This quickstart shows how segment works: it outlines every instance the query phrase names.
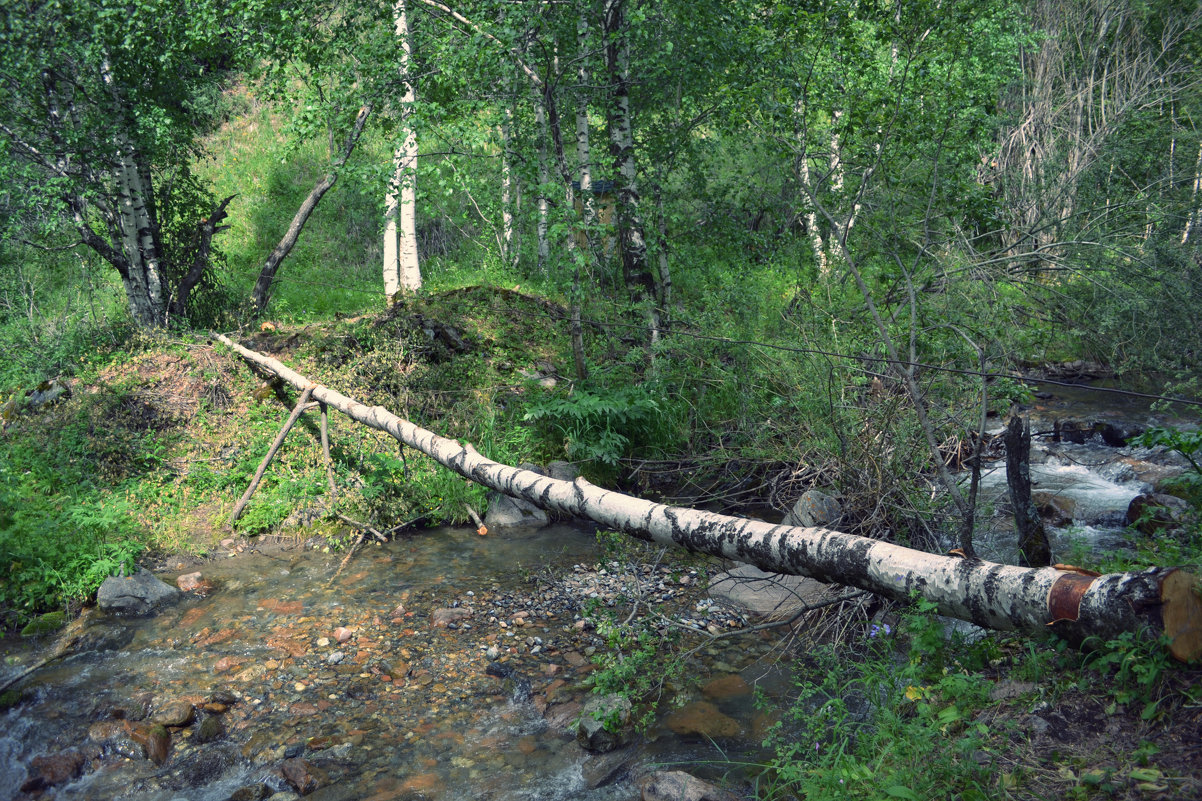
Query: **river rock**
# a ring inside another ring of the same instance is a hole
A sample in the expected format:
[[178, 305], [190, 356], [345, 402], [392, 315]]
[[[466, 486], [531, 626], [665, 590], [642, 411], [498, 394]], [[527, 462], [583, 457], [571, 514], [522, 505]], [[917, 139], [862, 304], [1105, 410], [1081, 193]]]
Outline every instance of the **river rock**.
[[702, 693], [708, 700], [720, 700], [752, 694], [752, 687], [738, 674], [728, 674], [712, 680], [702, 687]]
[[150, 614], [159, 607], [178, 600], [181, 595], [179, 590], [168, 585], [142, 567], [131, 577], [112, 576], [104, 580], [97, 592], [97, 606], [104, 612], [141, 616]]
[[228, 801], [261, 801], [272, 795], [271, 789], [265, 783], [254, 783], [256, 784], [246, 785], [235, 790], [230, 796]]
[[1193, 516], [1193, 510], [1188, 502], [1175, 496], [1159, 493], [1137, 495], [1129, 504], [1126, 517], [1127, 523], [1142, 533], [1150, 536], [1163, 531], [1182, 528], [1188, 524]]
[[328, 782], [324, 773], [306, 760], [299, 758], [291, 758], [281, 763], [280, 772], [288, 783], [302, 796], [309, 795]]
[[803, 606], [819, 603], [841, 594], [842, 587], [835, 585], [827, 585], [810, 578], [769, 573], [751, 565], [738, 564], [729, 570], [719, 574], [710, 581], [708, 590], [710, 597], [729, 605], [745, 609], [758, 616], [776, 619], [786, 619]]
[[190, 592], [202, 596], [207, 595], [212, 592], [214, 586], [211, 581], [204, 578], [200, 571], [190, 573], [181, 575], [176, 579], [176, 585], [180, 591], [187, 593]]
[[179, 727], [186, 726], [194, 720], [194, 708], [192, 704], [182, 699], [164, 704], [151, 718], [152, 722], [167, 726], [174, 726]]
[[1069, 526], [1073, 523], [1076, 501], [1071, 497], [1047, 491], [1036, 491], [1031, 493], [1031, 497], [1036, 506], [1038, 513], [1044, 522], [1052, 527], [1061, 528]]
[[485, 526], [490, 529], [521, 527], [541, 528], [549, 524], [549, 517], [545, 511], [522, 499], [515, 498], [498, 492], [490, 492], [487, 499], [488, 508], [484, 518]]
[[808, 527], [836, 527], [842, 514], [842, 506], [838, 499], [819, 490], [807, 490], [781, 522], [785, 525]]
[[142, 746], [145, 757], [158, 765], [163, 764], [169, 756], [171, 744], [171, 737], [166, 727], [160, 724], [152, 725], [136, 725], [131, 728], [131, 737]]
[[699, 736], [706, 739], [728, 738], [737, 736], [740, 730], [739, 722], [724, 714], [712, 703], [698, 700], [692, 702], [670, 714], [665, 721], [666, 725], [675, 733], [682, 736]]
[[71, 749], [57, 754], [34, 757], [30, 766], [33, 774], [21, 787], [22, 792], [36, 792], [55, 785], [64, 784], [80, 776], [86, 761], [85, 756], [77, 750]]
[[565, 461], [553, 461], [548, 464], [545, 473], [551, 478], [558, 480], [572, 482], [581, 475], [572, 463]]
[[739, 796], [681, 771], [658, 771], [653, 773], [642, 783], [641, 801], [737, 801]]
[[1067, 418], [1054, 420], [1054, 435], [1057, 440], [1078, 444], [1089, 442], [1101, 443], [1115, 447], [1125, 446], [1128, 440], [1142, 433], [1142, 429], [1132, 422]]
[[622, 779], [628, 775], [637, 756], [636, 748], [629, 746], [623, 749], [601, 754], [592, 754], [581, 764], [581, 772], [583, 780], [589, 788], [594, 789], [608, 786]]
[[431, 624], [433, 628], [446, 628], [452, 624], [471, 617], [472, 613], [469, 609], [458, 607], [456, 608], [441, 608], [433, 610], [431, 614]]
[[596, 753], [604, 753], [612, 751], [630, 742], [632, 738], [631, 719], [632, 706], [629, 699], [616, 693], [602, 696], [594, 696], [585, 703], [577, 727], [576, 738], [581, 747]]
[[204, 743], [208, 743], [221, 739], [225, 734], [225, 730], [220, 718], [215, 715], [210, 715], [205, 717], [197, 728], [195, 738], [197, 742]]

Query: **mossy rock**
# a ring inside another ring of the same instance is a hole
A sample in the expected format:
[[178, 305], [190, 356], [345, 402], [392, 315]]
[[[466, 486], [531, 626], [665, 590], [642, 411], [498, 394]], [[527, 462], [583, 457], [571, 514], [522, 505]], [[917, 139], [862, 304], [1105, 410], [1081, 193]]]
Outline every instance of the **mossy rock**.
[[29, 622], [21, 631], [22, 637], [38, 637], [56, 631], [64, 626], [66, 622], [66, 614], [62, 610], [39, 615]]

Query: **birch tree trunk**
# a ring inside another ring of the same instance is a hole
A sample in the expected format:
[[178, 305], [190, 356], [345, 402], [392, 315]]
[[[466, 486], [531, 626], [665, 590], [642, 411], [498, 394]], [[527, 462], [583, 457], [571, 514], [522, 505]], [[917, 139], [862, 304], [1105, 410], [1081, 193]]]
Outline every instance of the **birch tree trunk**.
[[1202, 213], [1198, 205], [1198, 199], [1199, 193], [1202, 188], [1202, 145], [1200, 145], [1195, 167], [1195, 175], [1192, 188], [1190, 204], [1187, 209], [1186, 219], [1181, 238], [1181, 244], [1184, 245], [1188, 242], [1192, 227]]
[[584, 238], [590, 250], [594, 226], [596, 222], [595, 201], [593, 196], [587, 90], [588, 82], [588, 18], [582, 11], [578, 21], [577, 38], [579, 64], [577, 77], [578, 81], [576, 104], [576, 151], [579, 175], [579, 186], [581, 206], [583, 210]]
[[545, 104], [540, 90], [535, 86], [535, 120], [538, 138], [537, 159], [539, 189], [536, 202], [537, 212], [536, 226], [537, 248], [537, 268], [540, 274], [546, 274], [550, 254], [548, 237], [549, 229], [549, 205], [547, 195], [547, 189], [550, 179], [547, 158], [546, 140], [548, 135]]
[[411, 78], [412, 40], [407, 13], [406, 0], [397, 0], [394, 7], [395, 33], [401, 45], [399, 73], [404, 90], [401, 102], [401, 121], [402, 143], [393, 153], [394, 171], [385, 200], [385, 224], [383, 244], [383, 277], [386, 301], [389, 305], [393, 304], [399, 291], [417, 291], [422, 285], [416, 234], [416, 202], [417, 148], [416, 134], [411, 121], [416, 95]]
[[[780, 525], [658, 504], [596, 487], [583, 479], [563, 481], [491, 461], [468, 445], [436, 435], [378, 406], [370, 408], [326, 387], [316, 385], [311, 397], [424, 453], [455, 472], [485, 486], [560, 513], [582, 517], [645, 540], [748, 563], [770, 572], [808, 576], [824, 582], [853, 586], [896, 599], [907, 599], [916, 594], [934, 603], [940, 613], [996, 630], [1053, 631], [1077, 643], [1092, 638], [1110, 639], [1126, 631], [1169, 638], [1172, 654], [1183, 661], [1202, 655], [1202, 607], [1197, 578], [1179, 569], [1158, 567], [1132, 573], [1088, 575], [1076, 569], [1026, 568], [928, 553], [831, 530]], [[220, 334], [217, 339], [245, 358], [302, 391], [314, 383], [274, 359], [242, 347]]]
[[513, 112], [510, 99], [507, 95], [500, 132], [502, 145], [501, 160], [502, 247], [501, 251], [502, 262], [512, 266], [518, 263], [515, 234], [515, 216], [514, 212], [515, 200], [511, 147]]
[[659, 336], [659, 311], [652, 300], [657, 294], [655, 277], [648, 265], [643, 222], [639, 214], [639, 200], [630, 105], [629, 46], [624, 13], [624, 0], [606, 0], [604, 7], [604, 27], [606, 56], [611, 92], [609, 111], [610, 150], [617, 178], [617, 217], [625, 282], [637, 303], [647, 305], [649, 338], [653, 343]]

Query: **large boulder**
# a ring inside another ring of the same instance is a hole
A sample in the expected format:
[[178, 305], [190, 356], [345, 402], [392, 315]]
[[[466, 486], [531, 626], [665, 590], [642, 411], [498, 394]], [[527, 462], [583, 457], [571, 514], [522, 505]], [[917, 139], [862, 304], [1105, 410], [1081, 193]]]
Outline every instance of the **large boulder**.
[[[485, 526], [490, 530], [494, 529], [518, 527], [539, 528], [546, 526], [550, 521], [548, 513], [525, 500], [494, 491], [488, 494], [488, 507], [484, 520]], [[548, 475], [548, 471], [537, 465], [527, 463], [519, 466], [520, 469], [528, 470], [543, 475]]]
[[787, 619], [803, 607], [821, 603], [841, 594], [842, 588], [837, 585], [828, 585], [811, 578], [766, 572], [752, 565], [739, 564], [719, 574], [710, 581], [708, 591], [712, 598], [729, 606], [744, 609], [755, 615], [771, 619]]
[[142, 616], [150, 614], [160, 607], [177, 601], [181, 596], [180, 591], [160, 580], [144, 568], [140, 568], [133, 576], [111, 576], [102, 583], [97, 593], [97, 605], [103, 611], [111, 613]]
[[1160, 493], [1150, 493], [1137, 496], [1129, 503], [1126, 517], [1127, 523], [1145, 535], [1152, 535], [1163, 531], [1182, 529], [1191, 522], [1194, 514], [1190, 503], [1176, 496]]
[[842, 515], [842, 506], [837, 498], [818, 490], [807, 490], [781, 522], [785, 525], [808, 527], [836, 527]]

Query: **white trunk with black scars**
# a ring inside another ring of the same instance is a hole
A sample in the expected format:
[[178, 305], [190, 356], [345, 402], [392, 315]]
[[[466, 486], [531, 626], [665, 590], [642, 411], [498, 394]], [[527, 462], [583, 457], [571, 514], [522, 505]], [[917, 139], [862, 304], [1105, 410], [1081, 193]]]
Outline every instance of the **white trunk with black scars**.
[[[312, 391], [313, 398], [340, 410], [354, 420], [387, 433], [469, 479], [550, 510], [585, 518], [643, 539], [749, 563], [772, 572], [809, 576], [825, 582], [854, 586], [900, 600], [917, 595], [936, 604], [940, 613], [993, 629], [1036, 631], [1051, 625], [1056, 632], [1077, 643], [1092, 638], [1108, 639], [1127, 631], [1170, 636], [1173, 655], [1184, 660], [1202, 655], [1202, 607], [1195, 576], [1173, 568], [1152, 568], [1140, 572], [1095, 576], [1053, 567], [1034, 569], [922, 552], [889, 543], [824, 529], [786, 526], [659, 504], [597, 487], [581, 478], [569, 483], [486, 459], [469, 445], [441, 437], [379, 407], [368, 407], [321, 385]], [[279, 362], [220, 336], [216, 337], [249, 361], [269, 370], [301, 390], [313, 383]]]

